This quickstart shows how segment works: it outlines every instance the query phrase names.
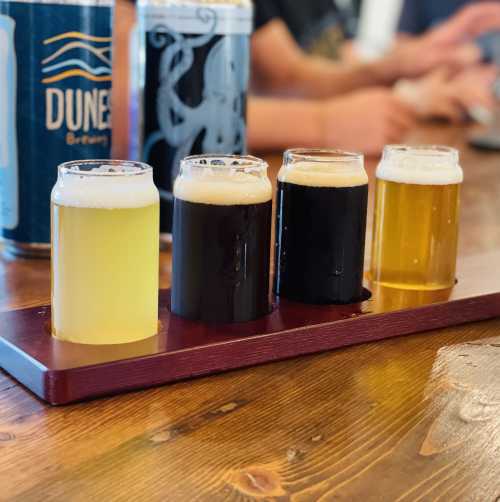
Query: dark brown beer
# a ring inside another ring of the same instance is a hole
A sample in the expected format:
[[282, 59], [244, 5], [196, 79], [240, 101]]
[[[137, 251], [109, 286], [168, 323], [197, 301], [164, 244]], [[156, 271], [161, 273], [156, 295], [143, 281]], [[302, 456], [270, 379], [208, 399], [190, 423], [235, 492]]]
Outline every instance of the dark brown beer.
[[351, 167], [340, 162], [329, 164], [323, 160], [318, 160], [318, 166], [314, 163], [302, 163], [286, 166], [281, 170], [278, 183], [276, 234], [276, 267], [274, 289], [276, 295], [292, 300], [312, 304], [344, 304], [360, 301], [363, 293], [363, 272], [368, 189], [367, 179], [362, 165]]
[[199, 174], [182, 173], [175, 186], [173, 237], [172, 308], [175, 314], [193, 320], [222, 323], [244, 322], [256, 319], [269, 313], [269, 287], [270, 241], [272, 211], [271, 186], [267, 177], [261, 179], [245, 173], [237, 173], [228, 177], [222, 172], [207, 177]]

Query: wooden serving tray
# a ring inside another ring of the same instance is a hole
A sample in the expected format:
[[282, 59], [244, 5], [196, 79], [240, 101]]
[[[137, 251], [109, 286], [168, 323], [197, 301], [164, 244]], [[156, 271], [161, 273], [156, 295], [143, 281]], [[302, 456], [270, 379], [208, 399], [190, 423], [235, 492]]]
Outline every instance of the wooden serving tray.
[[370, 300], [347, 306], [311, 306], [284, 301], [279, 302], [270, 315], [257, 321], [234, 325], [209, 325], [183, 320], [169, 312], [169, 290], [160, 292], [160, 335], [142, 342], [116, 346], [92, 346], [73, 344], [53, 339], [49, 334], [50, 306], [0, 313], [0, 366], [39, 397], [54, 405], [60, 405], [91, 398], [159, 385], [179, 380], [352, 345], [500, 316], [500, 274], [496, 272], [500, 263], [500, 252], [463, 259], [459, 264], [459, 282], [453, 290], [434, 292], [415, 292], [384, 288], [375, 289]]

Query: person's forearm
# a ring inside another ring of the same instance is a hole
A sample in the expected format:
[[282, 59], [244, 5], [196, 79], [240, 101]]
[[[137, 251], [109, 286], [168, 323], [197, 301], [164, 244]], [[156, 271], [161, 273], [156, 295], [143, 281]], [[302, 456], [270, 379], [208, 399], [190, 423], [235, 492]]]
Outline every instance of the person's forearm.
[[358, 63], [351, 65], [347, 65], [340, 63], [335, 63], [323, 58], [305, 57], [301, 63], [295, 66], [294, 78], [291, 79], [297, 94], [303, 96], [315, 98], [324, 98], [342, 94], [365, 87], [374, 86], [389, 85], [395, 81], [393, 73], [386, 70], [383, 62], [363, 63]]
[[248, 141], [250, 150], [263, 150], [284, 149], [296, 146], [309, 147], [320, 146], [324, 143], [321, 113], [321, 104], [315, 101], [279, 99], [250, 96], [248, 104]]
[[381, 62], [367, 63], [360, 62], [349, 65], [335, 62], [325, 58], [313, 57], [305, 53], [295, 42], [283, 22], [276, 19], [257, 32], [252, 38], [252, 83], [255, 90], [268, 94], [315, 98], [322, 98], [334, 96], [367, 86], [383, 85], [392, 83], [392, 72], [386, 71], [388, 66]]

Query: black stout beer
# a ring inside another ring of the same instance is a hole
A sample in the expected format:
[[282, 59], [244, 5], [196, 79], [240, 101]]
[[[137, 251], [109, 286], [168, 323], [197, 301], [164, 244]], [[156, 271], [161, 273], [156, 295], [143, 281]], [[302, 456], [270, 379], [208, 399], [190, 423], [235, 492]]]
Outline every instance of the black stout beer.
[[207, 322], [228, 323], [249, 321], [266, 315], [269, 311], [269, 285], [270, 243], [272, 208], [272, 189], [267, 174], [267, 163], [252, 157], [218, 156], [195, 156], [186, 158], [181, 165], [181, 172], [174, 185], [173, 258], [172, 283], [172, 311], [176, 314], [189, 319]]
[[284, 164], [278, 176], [278, 190], [276, 236], [276, 268], [274, 290], [276, 295], [296, 301], [313, 304], [343, 304], [355, 302], [362, 298], [362, 286], [368, 190], [368, 180], [361, 155], [334, 151], [316, 150], [291, 150], [285, 153]]

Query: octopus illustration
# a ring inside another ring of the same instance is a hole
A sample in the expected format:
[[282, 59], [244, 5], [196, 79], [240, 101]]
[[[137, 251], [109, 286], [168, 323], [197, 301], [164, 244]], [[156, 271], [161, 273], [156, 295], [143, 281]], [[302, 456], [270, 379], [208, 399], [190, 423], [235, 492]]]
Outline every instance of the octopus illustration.
[[148, 159], [154, 145], [163, 139], [171, 147], [177, 149], [173, 162], [172, 179], [176, 177], [181, 160], [192, 152], [193, 146], [200, 133], [205, 132], [202, 142], [202, 153], [233, 153], [245, 150], [245, 118], [243, 97], [248, 85], [248, 37], [240, 36], [224, 36], [213, 45], [205, 61], [202, 99], [199, 105], [193, 107], [185, 103], [179, 96], [176, 88], [180, 80], [192, 67], [194, 60], [193, 50], [208, 43], [214, 35], [217, 24], [217, 12], [208, 8], [199, 8], [196, 16], [209, 26], [207, 33], [194, 37], [187, 37], [163, 25], [158, 25], [150, 35], [149, 40], [154, 47], [161, 49], [165, 47], [160, 58], [159, 81], [156, 108], [157, 118], [160, 129], [147, 137], [144, 146], [144, 158]]

